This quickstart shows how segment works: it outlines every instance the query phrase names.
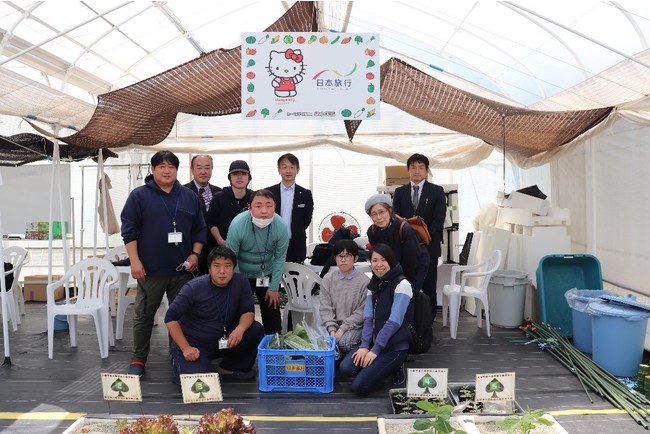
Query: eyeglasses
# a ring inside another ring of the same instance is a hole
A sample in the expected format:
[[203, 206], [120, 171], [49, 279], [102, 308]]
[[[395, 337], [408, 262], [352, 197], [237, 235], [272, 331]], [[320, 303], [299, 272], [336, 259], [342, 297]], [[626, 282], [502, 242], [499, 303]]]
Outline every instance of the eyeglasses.
[[386, 209], [382, 209], [375, 212], [372, 212], [370, 215], [372, 218], [384, 215], [388, 213], [388, 212]]
[[352, 258], [354, 256], [350, 254], [339, 254], [335, 256], [337, 257], [336, 258], [340, 260], [347, 260]]

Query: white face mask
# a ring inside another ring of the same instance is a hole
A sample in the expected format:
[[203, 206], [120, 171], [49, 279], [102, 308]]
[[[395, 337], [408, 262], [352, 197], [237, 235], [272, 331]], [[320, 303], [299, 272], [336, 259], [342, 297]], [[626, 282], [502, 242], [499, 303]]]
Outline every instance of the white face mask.
[[270, 225], [273, 220], [273, 218], [264, 219], [258, 218], [251, 216], [252, 218], [252, 222], [256, 227], [260, 228], [264, 228]]

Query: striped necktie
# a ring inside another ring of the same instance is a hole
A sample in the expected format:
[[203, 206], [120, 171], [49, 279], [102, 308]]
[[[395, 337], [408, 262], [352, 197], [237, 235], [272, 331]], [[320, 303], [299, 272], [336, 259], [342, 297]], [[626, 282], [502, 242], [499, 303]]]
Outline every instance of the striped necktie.
[[414, 212], [417, 208], [418, 204], [418, 196], [419, 186], [415, 185], [412, 189], [413, 190], [412, 195], [412, 201]]

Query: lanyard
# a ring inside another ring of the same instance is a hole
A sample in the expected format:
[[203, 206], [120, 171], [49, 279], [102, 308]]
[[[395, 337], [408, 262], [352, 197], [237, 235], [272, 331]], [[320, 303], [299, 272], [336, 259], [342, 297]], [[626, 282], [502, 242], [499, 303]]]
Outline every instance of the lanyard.
[[270, 235], [271, 231], [271, 225], [268, 226], [268, 230], [266, 240], [265, 242], [263, 252], [259, 247], [254, 224], [251, 221], [253, 233], [258, 253], [260, 257], [261, 266], [260, 267], [262, 271], [262, 275], [266, 267], [265, 268], [264, 258], [267, 252], [267, 249]]
[[168, 213], [172, 219], [173, 231], [176, 232], [176, 215], [179, 207], [180, 197], [180, 193], [177, 198], [174, 214], [172, 216], [172, 214], [164, 199], [162, 195], [160, 195], [161, 200]]
[[[226, 290], [226, 302], [222, 310], [220, 307], [218, 298], [215, 292], [215, 301], [217, 301], [217, 320], [219, 320], [223, 312], [223, 323], [224, 337], [227, 333], [226, 329], [228, 324], [228, 316], [230, 300], [231, 291], [230, 290], [230, 282], [225, 290]], [[221, 288], [216, 289], [220, 290]]]

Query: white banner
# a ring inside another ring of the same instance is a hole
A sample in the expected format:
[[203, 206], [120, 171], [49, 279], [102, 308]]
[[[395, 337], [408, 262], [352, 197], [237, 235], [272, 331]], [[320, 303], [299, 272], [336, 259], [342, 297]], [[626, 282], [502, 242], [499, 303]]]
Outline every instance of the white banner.
[[315, 32], [311, 33], [242, 33], [242, 118], [270, 120], [287, 119], [337, 119], [358, 120], [379, 119], [380, 84], [379, 43], [378, 35], [373, 34]]

